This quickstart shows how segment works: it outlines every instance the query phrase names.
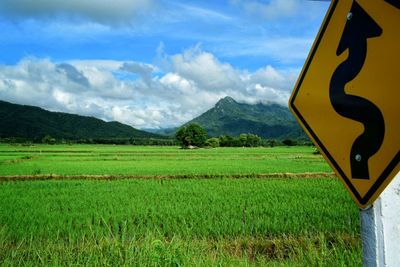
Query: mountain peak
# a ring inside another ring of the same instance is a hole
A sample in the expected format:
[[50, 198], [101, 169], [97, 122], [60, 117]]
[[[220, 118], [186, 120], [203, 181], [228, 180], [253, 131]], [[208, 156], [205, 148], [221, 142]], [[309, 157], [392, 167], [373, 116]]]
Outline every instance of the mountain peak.
[[197, 123], [207, 131], [210, 136], [215, 136], [226, 135], [237, 136], [243, 133], [251, 133], [256, 134], [264, 138], [277, 138], [281, 139], [285, 138], [303, 136], [301, 129], [287, 107], [275, 104], [263, 104], [262, 102], [255, 104], [242, 103], [238, 102], [231, 97], [227, 96], [219, 100], [215, 106], [198, 117], [188, 123]]
[[236, 108], [236, 104], [238, 104], [232, 97], [228, 96], [226, 96], [218, 101], [215, 105], [214, 109], [211, 109], [215, 111], [213, 112], [218, 112], [222, 114], [229, 112]]
[[219, 110], [224, 110], [224, 108], [229, 108], [227, 109], [234, 107], [235, 104], [238, 104], [238, 102], [231, 97], [229, 96], [227, 96], [221, 99], [215, 104], [215, 108]]
[[220, 103], [237, 103], [232, 97], [228, 96], [227, 96], [223, 98], [218, 101], [217, 104]]

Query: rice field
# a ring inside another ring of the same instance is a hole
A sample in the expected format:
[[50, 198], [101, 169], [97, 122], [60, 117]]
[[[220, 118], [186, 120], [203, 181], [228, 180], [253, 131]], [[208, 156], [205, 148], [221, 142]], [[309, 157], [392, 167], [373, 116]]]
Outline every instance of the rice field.
[[34, 146], [30, 147], [2, 145], [0, 151], [0, 266], [69, 266], [73, 265], [94, 266], [333, 266], [361, 266], [358, 209], [339, 181], [333, 175], [321, 156], [312, 154], [313, 149], [308, 147], [246, 148], [231, 148], [188, 150], [171, 147], [96, 146], [84, 145], [62, 146]]
[[321, 156], [311, 154], [315, 150], [310, 147], [285, 147], [263, 148], [225, 148], [190, 150], [183, 150], [176, 147], [145, 147], [123, 146], [82, 145], [64, 146], [39, 145], [28, 147], [2, 145], [0, 149], [0, 176], [25, 175], [47, 175], [51, 174], [62, 175], [102, 175], [150, 177], [159, 176], [196, 176], [201, 177], [205, 175], [238, 175], [284, 173], [304, 173], [309, 172], [328, 173], [332, 172], [328, 165], [322, 160]]

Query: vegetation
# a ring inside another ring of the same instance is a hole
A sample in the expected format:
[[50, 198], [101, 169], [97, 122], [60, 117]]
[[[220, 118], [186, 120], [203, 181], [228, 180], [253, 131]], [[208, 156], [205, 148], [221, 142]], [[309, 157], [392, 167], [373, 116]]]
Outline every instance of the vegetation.
[[215, 138], [216, 137], [208, 139], [207, 139], [205, 143], [205, 146], [208, 147], [215, 148], [220, 146], [220, 143], [219, 138]]
[[314, 147], [281, 147], [265, 148], [261, 147], [255, 148], [225, 148], [190, 150], [182, 150], [177, 147], [150, 147], [103, 145], [34, 145], [30, 146], [12, 145], [0, 145], [0, 176], [21, 175], [111, 175], [115, 176], [124, 175], [135, 177], [173, 176], [198, 177], [210, 176], [217, 177], [221, 175], [235, 176], [249, 176], [257, 174], [286, 173], [305, 173], [314, 172], [331, 174], [332, 172], [328, 165], [320, 155], [313, 155]]
[[48, 135], [47, 135], [44, 137], [43, 138], [41, 142], [45, 144], [49, 144], [53, 145], [56, 144], [56, 139]]
[[259, 136], [252, 134], [240, 134], [240, 136], [238, 137], [233, 137], [225, 135], [226, 136], [221, 136], [218, 138], [220, 146], [223, 147], [251, 147], [268, 146], [268, 144], [266, 140], [262, 140]]
[[294, 140], [288, 139], [286, 139], [282, 141], [283, 144], [287, 146], [293, 146], [297, 145], [297, 142]]
[[333, 265], [352, 266], [361, 264], [358, 210], [337, 179], [270, 179], [230, 179], [145, 180], [90, 181], [86, 180], [66, 181], [41, 181], [0, 183], [0, 261], [6, 265], [119, 265], [165, 266], [265, 265], [270, 263], [293, 265]]
[[297, 141], [290, 139], [286, 139], [281, 142], [270, 140], [264, 140], [257, 135], [249, 133], [247, 134], [242, 133], [238, 137], [234, 137], [227, 135], [223, 135], [219, 137], [214, 137], [207, 139], [208, 134], [207, 134], [206, 130], [197, 124], [193, 123], [188, 125], [181, 127], [176, 133], [175, 137], [182, 147], [182, 148], [195, 147], [203, 147], [205, 146], [210, 148], [223, 147], [252, 147], [284, 145], [289, 146], [293, 146], [297, 145]]
[[207, 132], [201, 127], [197, 124], [193, 123], [186, 126], [181, 127], [177, 132], [176, 134], [176, 138], [180, 143], [183, 148], [187, 148], [192, 146], [197, 147], [202, 147], [204, 146], [207, 139]]
[[5, 266], [69, 265], [134, 266], [333, 266], [361, 266], [361, 251], [358, 210], [341, 184], [331, 171], [320, 155], [313, 155], [314, 147], [228, 148], [182, 150], [177, 147], [150, 147], [103, 145], [0, 145], [0, 263]]

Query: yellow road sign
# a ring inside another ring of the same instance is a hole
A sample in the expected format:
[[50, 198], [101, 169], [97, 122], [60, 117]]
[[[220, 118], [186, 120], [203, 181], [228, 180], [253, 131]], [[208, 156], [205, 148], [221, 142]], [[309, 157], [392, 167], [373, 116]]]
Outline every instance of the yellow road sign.
[[289, 101], [290, 108], [302, 126], [339, 177], [360, 207], [365, 207], [375, 200], [400, 170], [400, 4], [400, 0], [333, 0]]

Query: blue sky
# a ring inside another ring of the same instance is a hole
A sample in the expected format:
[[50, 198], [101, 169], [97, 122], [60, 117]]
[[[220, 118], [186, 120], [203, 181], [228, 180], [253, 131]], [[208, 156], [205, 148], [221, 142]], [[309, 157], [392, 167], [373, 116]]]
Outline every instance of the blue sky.
[[107, 120], [117, 120], [139, 128], [157, 128], [177, 126], [209, 109], [222, 97], [229, 95], [242, 102], [277, 102], [285, 105], [329, 5], [329, 2], [297, 0], [229, 0], [225, 1], [131, 0], [35, 0], [3, 0], [0, 4], [0, 26], [2, 30], [0, 37], [0, 99], [16, 103], [36, 105], [47, 109], [98, 117]]

